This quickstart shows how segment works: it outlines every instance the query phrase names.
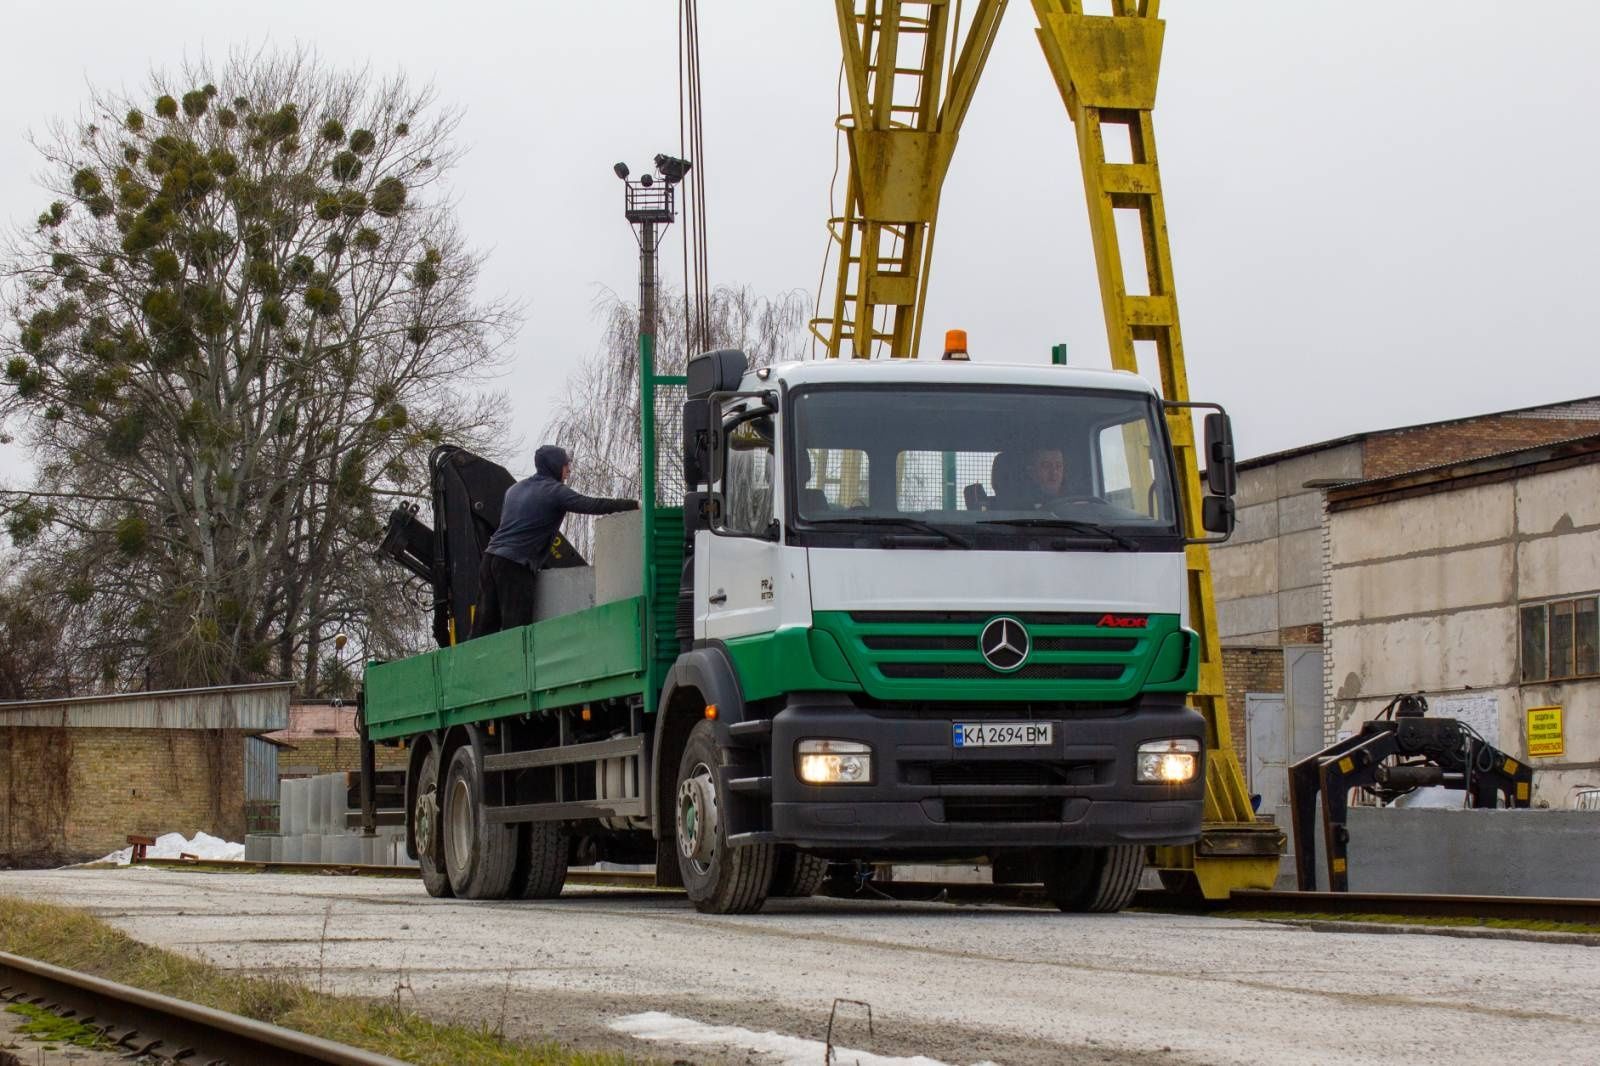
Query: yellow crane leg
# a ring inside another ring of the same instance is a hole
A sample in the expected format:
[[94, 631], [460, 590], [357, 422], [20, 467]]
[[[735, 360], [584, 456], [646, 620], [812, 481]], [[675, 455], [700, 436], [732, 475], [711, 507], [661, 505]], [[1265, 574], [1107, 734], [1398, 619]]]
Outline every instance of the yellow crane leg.
[[[1136, 343], [1148, 343], [1158, 367], [1163, 398], [1182, 402], [1189, 398], [1152, 118], [1164, 28], [1157, 14], [1158, 0], [1113, 0], [1112, 16], [1084, 15], [1081, 0], [1033, 0], [1041, 45], [1075, 127], [1113, 367], [1139, 373]], [[1235, 889], [1272, 887], [1277, 874], [1285, 835], [1276, 825], [1255, 818], [1243, 773], [1232, 744], [1224, 689], [1208, 548], [1193, 544], [1186, 550], [1190, 622], [1200, 638], [1201, 667], [1195, 704], [1207, 721], [1206, 793], [1202, 837], [1195, 845], [1154, 848], [1153, 860], [1166, 884], [1196, 889], [1209, 899], [1225, 898]], [[1192, 536], [1205, 536], [1199, 525], [1202, 498], [1192, 417], [1187, 409], [1170, 409], [1167, 420], [1178, 463], [1182, 506]], [[1143, 258], [1143, 292], [1130, 293], [1116, 222], [1120, 211], [1137, 223], [1142, 247], [1130, 250]], [[1107, 162], [1106, 132], [1127, 138], [1126, 162]]]

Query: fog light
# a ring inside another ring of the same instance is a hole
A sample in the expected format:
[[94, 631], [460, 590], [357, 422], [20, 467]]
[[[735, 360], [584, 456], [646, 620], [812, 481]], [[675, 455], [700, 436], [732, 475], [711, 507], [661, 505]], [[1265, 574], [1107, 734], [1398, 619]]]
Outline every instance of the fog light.
[[1136, 780], [1141, 783], [1179, 784], [1193, 780], [1197, 772], [1200, 748], [1199, 742], [1192, 738], [1174, 738], [1143, 743], [1138, 747]]
[[872, 749], [866, 744], [848, 741], [824, 739], [805, 739], [797, 745], [798, 775], [805, 783], [820, 785], [833, 784], [866, 784], [872, 781]]

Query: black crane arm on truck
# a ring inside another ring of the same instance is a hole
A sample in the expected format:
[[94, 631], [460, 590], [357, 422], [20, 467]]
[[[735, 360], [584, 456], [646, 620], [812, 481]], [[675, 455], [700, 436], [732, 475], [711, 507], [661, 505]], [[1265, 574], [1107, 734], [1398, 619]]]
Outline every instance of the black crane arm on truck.
[[[433, 520], [432, 528], [419, 519], [417, 504], [401, 504], [391, 514], [379, 551], [431, 585], [434, 592], [433, 638], [442, 647], [452, 646], [471, 632], [472, 613], [479, 597], [479, 569], [483, 552], [498, 525], [505, 493], [516, 480], [505, 468], [460, 447], [442, 444], [430, 453], [429, 464]], [[544, 565], [551, 568], [587, 565], [582, 556], [558, 533]]]
[[1512, 807], [1526, 808], [1530, 805], [1532, 768], [1491, 745], [1466, 724], [1455, 719], [1426, 717], [1427, 701], [1420, 695], [1397, 695], [1374, 720], [1364, 723], [1360, 732], [1292, 765], [1289, 771], [1290, 801], [1298, 888], [1303, 891], [1316, 891], [1316, 840], [1317, 800], [1320, 793], [1328, 891], [1348, 891], [1349, 791], [1358, 787], [1386, 803], [1419, 787], [1438, 786], [1465, 791], [1473, 808]]

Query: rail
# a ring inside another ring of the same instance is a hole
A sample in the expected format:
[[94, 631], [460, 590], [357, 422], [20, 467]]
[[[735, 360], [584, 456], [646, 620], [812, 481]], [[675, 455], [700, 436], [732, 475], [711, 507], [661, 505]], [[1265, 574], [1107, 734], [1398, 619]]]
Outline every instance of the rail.
[[34, 1005], [98, 1030], [102, 1037], [132, 1057], [158, 1055], [161, 1059], [231, 1066], [321, 1064], [340, 1066], [404, 1066], [399, 1060], [313, 1036], [0, 951], [0, 1000]]

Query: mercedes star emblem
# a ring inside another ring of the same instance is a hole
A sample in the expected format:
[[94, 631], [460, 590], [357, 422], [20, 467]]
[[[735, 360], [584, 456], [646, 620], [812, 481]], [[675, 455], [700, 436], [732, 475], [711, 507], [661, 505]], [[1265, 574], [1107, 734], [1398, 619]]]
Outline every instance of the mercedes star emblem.
[[1031, 649], [1031, 642], [1028, 632], [1021, 622], [1014, 618], [1002, 616], [993, 619], [986, 624], [979, 636], [979, 650], [992, 669], [1003, 672], [1015, 671], [1023, 665]]

